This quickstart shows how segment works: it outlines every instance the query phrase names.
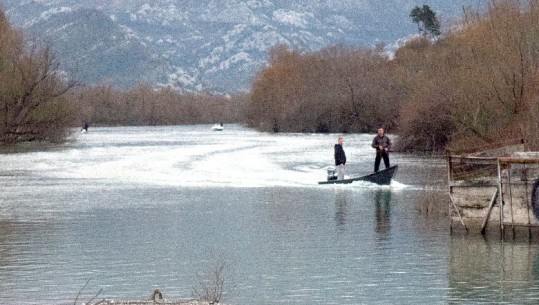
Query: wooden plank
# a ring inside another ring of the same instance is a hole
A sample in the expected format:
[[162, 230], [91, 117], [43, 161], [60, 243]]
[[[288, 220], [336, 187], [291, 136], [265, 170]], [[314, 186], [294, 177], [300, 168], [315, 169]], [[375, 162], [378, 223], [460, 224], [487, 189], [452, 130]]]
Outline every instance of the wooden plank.
[[498, 160], [498, 166], [497, 170], [498, 178], [498, 187], [500, 199], [500, 211], [499, 216], [501, 236], [503, 239], [504, 233], [504, 215], [503, 211], [504, 201], [504, 196], [502, 187], [502, 182], [501, 165], [499, 159]]
[[499, 190], [497, 189], [491, 199], [489, 205], [487, 212], [487, 213], [483, 222], [482, 228], [481, 230], [481, 234], [484, 235], [486, 230], [486, 226], [487, 226], [490, 215], [495, 203], [498, 196]]
[[498, 158], [499, 162], [505, 164], [513, 163], [520, 164], [539, 164], [539, 158], [535, 158], [517, 157], [502, 157]]
[[454, 154], [475, 153], [479, 153], [487, 151], [494, 151], [502, 149], [509, 147], [518, 146], [522, 146], [522, 150], [525, 148], [523, 144], [525, 140], [521, 139], [512, 139], [510, 140], [496, 143], [488, 144], [482, 144], [474, 147], [470, 147], [466, 149], [446, 149], [446, 154]]
[[458, 210], [458, 208], [454, 202], [453, 198], [450, 193], [450, 203], [453, 207], [457, 214], [460, 220], [460, 221], [464, 227], [466, 231], [467, 233], [468, 231], [468, 229], [464, 222], [460, 213]]

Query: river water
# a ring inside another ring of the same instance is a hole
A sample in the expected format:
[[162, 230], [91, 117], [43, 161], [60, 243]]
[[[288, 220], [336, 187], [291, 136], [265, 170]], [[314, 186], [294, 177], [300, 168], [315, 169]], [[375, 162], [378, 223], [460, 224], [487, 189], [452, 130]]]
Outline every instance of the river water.
[[[75, 133], [69, 142], [36, 150], [32, 146], [3, 149], [0, 159], [0, 304], [73, 304], [79, 293], [79, 302], [91, 299], [101, 289], [98, 299], [145, 299], [158, 287], [167, 300], [192, 299], [202, 280], [215, 278], [217, 267], [223, 266], [220, 278], [224, 279], [223, 303], [240, 305], [263, 304], [535, 304], [539, 301], [539, 250], [536, 244], [525, 241], [502, 242], [498, 240], [449, 234], [444, 159], [393, 153], [390, 160], [400, 168], [391, 186], [379, 186], [365, 182], [339, 186], [316, 184], [326, 178], [326, 167], [333, 162], [333, 146], [338, 135], [302, 134], [265, 134], [238, 125], [229, 125], [221, 132], [213, 132], [207, 124], [194, 126], [90, 128], [89, 133]], [[372, 134], [345, 135], [345, 150], [349, 160], [347, 171], [350, 176], [368, 174], [373, 168]]]

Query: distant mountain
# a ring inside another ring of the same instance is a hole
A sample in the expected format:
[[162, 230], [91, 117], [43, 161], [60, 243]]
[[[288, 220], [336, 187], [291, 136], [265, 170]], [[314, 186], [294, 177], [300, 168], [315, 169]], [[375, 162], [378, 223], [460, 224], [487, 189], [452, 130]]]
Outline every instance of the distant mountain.
[[266, 62], [268, 49], [277, 44], [286, 44], [300, 51], [315, 51], [326, 46], [341, 44], [352, 46], [371, 46], [379, 42], [391, 44], [399, 39], [416, 33], [418, 28], [410, 21], [409, 14], [414, 6], [427, 4], [435, 11], [441, 20], [461, 16], [463, 6], [475, 8], [485, 0], [433, 0], [420, 2], [405, 0], [293, 0], [196, 0], [0, 0], [12, 23], [40, 41], [51, 45], [64, 70], [86, 85], [107, 82], [125, 89], [142, 81], [152, 85], [168, 85], [190, 91], [205, 90], [223, 93], [232, 93], [249, 90], [254, 75]]

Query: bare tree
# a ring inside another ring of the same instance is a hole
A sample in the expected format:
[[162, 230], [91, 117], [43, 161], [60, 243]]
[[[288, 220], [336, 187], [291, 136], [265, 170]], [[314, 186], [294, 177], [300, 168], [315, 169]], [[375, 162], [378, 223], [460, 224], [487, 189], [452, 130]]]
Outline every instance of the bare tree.
[[[24, 48], [25, 43], [15, 31], [6, 22], [0, 22], [0, 26], [4, 27], [2, 31], [1, 40], [9, 44], [1, 46], [0, 59], [3, 64], [0, 70], [0, 77], [2, 81], [0, 85], [0, 112], [0, 142], [10, 142], [40, 140], [58, 140], [64, 136], [69, 126], [70, 110], [64, 97], [65, 93], [74, 86], [76, 82], [66, 81], [60, 72], [50, 47], [38, 49], [35, 43], [28, 48]], [[5, 19], [3, 11], [0, 20]]]
[[[85, 284], [78, 292], [74, 302], [73, 305], [77, 305], [77, 303], [82, 293], [86, 288], [91, 280], [91, 277]], [[101, 288], [97, 293], [86, 302], [81, 303], [84, 304], [92, 304], [93, 301], [101, 294], [102, 290]], [[104, 303], [104, 299], [95, 304], [93, 305], [97, 305], [103, 303]]]
[[194, 298], [218, 304], [227, 293], [229, 283], [227, 283], [225, 275], [225, 269], [227, 265], [226, 261], [223, 256], [219, 256], [212, 261], [207, 270], [197, 276], [198, 286], [193, 289], [192, 293]]
[[302, 54], [277, 46], [270, 55], [270, 65], [262, 70], [254, 81], [251, 99], [247, 106], [247, 116], [249, 125], [266, 130], [296, 132], [354, 132], [369, 131], [378, 126], [385, 126], [389, 129], [394, 127], [398, 106], [399, 87], [395, 85], [395, 79], [390, 72], [387, 57], [380, 49], [356, 49], [339, 46], [328, 47], [317, 52]]

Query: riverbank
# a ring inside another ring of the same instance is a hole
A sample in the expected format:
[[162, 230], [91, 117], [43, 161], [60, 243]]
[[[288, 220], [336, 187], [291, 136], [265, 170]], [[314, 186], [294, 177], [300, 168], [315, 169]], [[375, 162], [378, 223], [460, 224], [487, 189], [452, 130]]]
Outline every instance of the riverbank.
[[203, 305], [220, 304], [216, 303], [204, 301], [198, 301], [194, 300], [188, 301], [179, 301], [157, 300], [136, 301], [116, 300], [104, 300], [91, 304], [96, 305], [154, 305], [158, 304], [169, 305]]

